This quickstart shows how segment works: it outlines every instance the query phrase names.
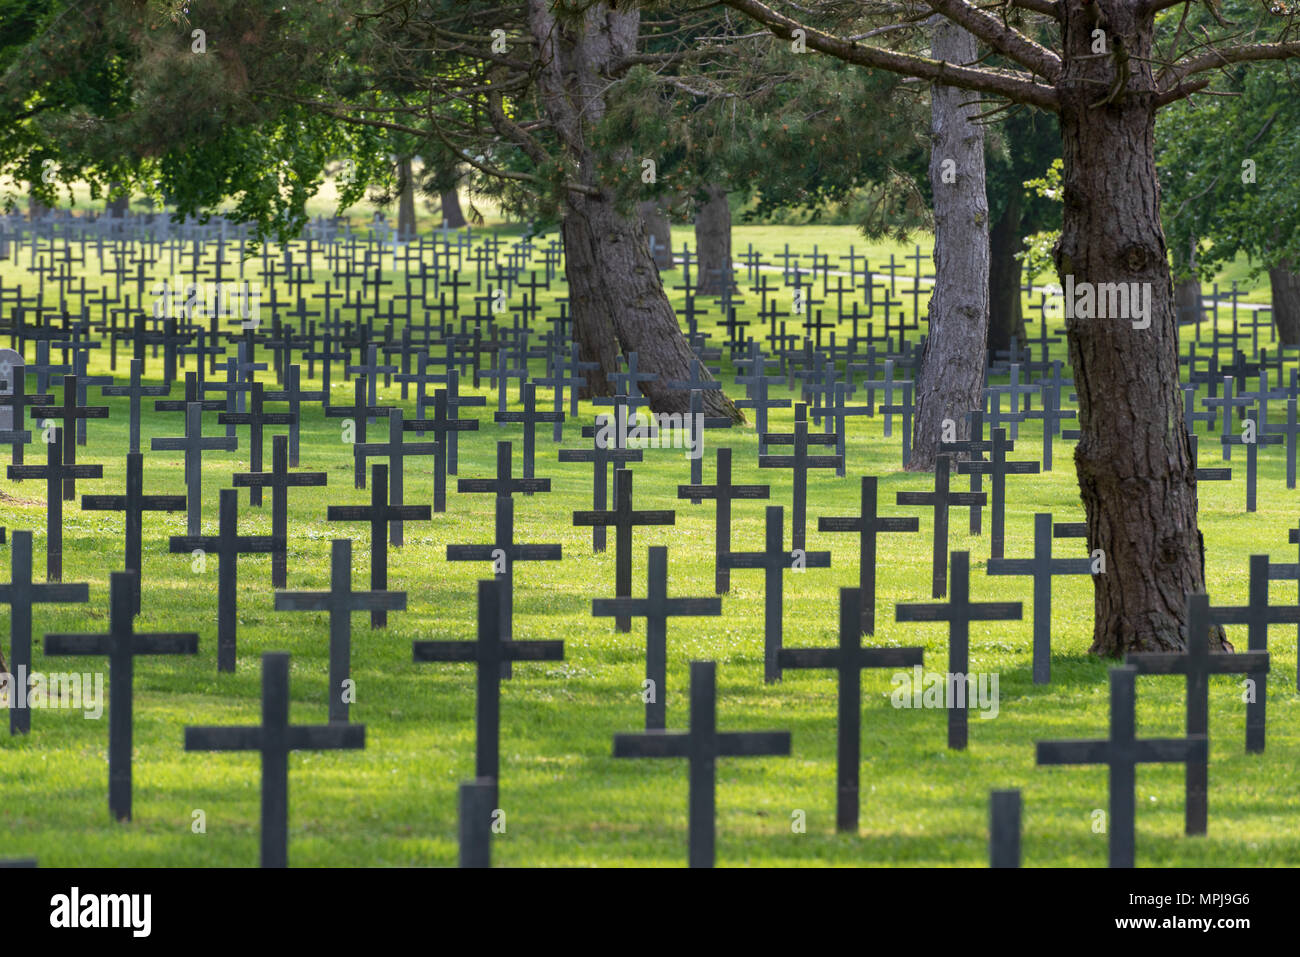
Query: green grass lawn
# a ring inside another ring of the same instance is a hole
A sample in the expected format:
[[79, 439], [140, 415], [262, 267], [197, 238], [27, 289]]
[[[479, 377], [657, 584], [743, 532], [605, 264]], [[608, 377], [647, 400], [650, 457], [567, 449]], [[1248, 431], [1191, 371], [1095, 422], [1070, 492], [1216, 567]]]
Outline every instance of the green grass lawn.
[[[1035, 740], [1105, 737], [1108, 727], [1107, 662], [1091, 658], [1091, 583], [1080, 577], [1055, 581], [1053, 683], [1030, 683], [1030, 621], [972, 625], [970, 670], [1000, 675], [999, 716], [988, 721], [971, 714], [969, 750], [947, 751], [944, 711], [894, 709], [890, 670], [863, 674], [861, 832], [835, 834], [835, 680], [825, 672], [788, 672], [781, 684], [764, 685], [762, 574], [737, 570], [721, 616], [669, 622], [668, 724], [686, 727], [690, 660], [718, 661], [718, 726], [728, 730], [789, 729], [794, 739], [791, 757], [720, 760], [716, 785], [719, 865], [985, 865], [989, 791], [1014, 786], [1024, 792], [1023, 857], [1027, 866], [1105, 866], [1108, 838], [1093, 831], [1092, 811], [1108, 807], [1104, 768], [1036, 768]], [[115, 824], [107, 811], [107, 724], [67, 710], [36, 711], [30, 738], [0, 737], [0, 836], [6, 856], [37, 856], [43, 866], [254, 865], [258, 858], [260, 764], [256, 754], [186, 753], [184, 726], [258, 723], [262, 652], [291, 651], [294, 723], [326, 722], [327, 615], [274, 612], [269, 555], [239, 561], [239, 670], [216, 673], [216, 563], [194, 575], [189, 555], [168, 554], [167, 536], [185, 533], [185, 516], [150, 514], [145, 518], [145, 599], [139, 630], [199, 632], [198, 656], [138, 659], [135, 682], [134, 821]], [[571, 512], [592, 507], [588, 467], [558, 465], [548, 429], [538, 435], [538, 474], [552, 479], [552, 493], [514, 499], [517, 541], [562, 543], [565, 560], [516, 567], [515, 637], [565, 641], [564, 662], [518, 664], [502, 691], [500, 800], [507, 831], [494, 837], [494, 862], [514, 866], [680, 866], [686, 859], [686, 762], [612, 759], [612, 734], [642, 729], [645, 624], [624, 635], [591, 613], [591, 598], [613, 596], [613, 550], [593, 555], [589, 529], [573, 527]], [[300, 753], [291, 758], [290, 861], [296, 865], [452, 865], [457, 859], [457, 784], [474, 776], [474, 677], [471, 665], [413, 664], [412, 640], [475, 638], [475, 581], [488, 576], [488, 564], [448, 563], [445, 545], [491, 540], [493, 497], [456, 493], [452, 483], [447, 512], [406, 526], [406, 545], [390, 552], [390, 587], [407, 591], [409, 607], [374, 632], [363, 614], [353, 617], [354, 720], [367, 725], [365, 751]], [[1139, 865], [1283, 865], [1300, 863], [1300, 829], [1294, 811], [1300, 772], [1295, 636], [1288, 626], [1272, 630], [1268, 748], [1247, 756], [1239, 678], [1211, 681], [1210, 834], [1184, 838], [1181, 766], [1142, 766], [1137, 775]], [[878, 475], [884, 514], [920, 514], [920, 534], [881, 537], [875, 645], [924, 646], [927, 671], [946, 669], [945, 626], [893, 623], [894, 603], [929, 601], [930, 513], [893, 505], [895, 491], [929, 489], [929, 477], [901, 472], [897, 420], [888, 440], [880, 417], [851, 423], [847, 477], [820, 472], [810, 486], [808, 548], [833, 551], [833, 568], [786, 575], [786, 646], [824, 646], [836, 642], [838, 588], [857, 584], [853, 536], [817, 533], [815, 517], [853, 513], [861, 474]], [[1280, 453], [1263, 454], [1258, 511], [1246, 516], [1242, 481], [1202, 486], [1201, 517], [1213, 603], [1244, 604], [1249, 553], [1296, 560], [1285, 531], [1297, 521]], [[303, 416], [302, 468], [329, 473], [329, 487], [290, 492], [289, 588], [327, 588], [331, 538], [354, 537], [355, 587], [368, 587], [368, 528], [324, 521], [328, 504], [367, 504], [369, 493], [353, 489], [351, 450], [317, 406]], [[677, 526], [637, 531], [634, 590], [643, 595], [647, 546], [668, 545], [671, 596], [713, 595], [713, 508], [677, 500], [676, 486], [690, 479], [682, 450], [650, 449], [636, 468], [636, 507], [677, 509]], [[38, 637], [47, 632], [105, 630], [108, 574], [122, 564], [122, 516], [71, 508], [65, 515], [65, 580], [90, 582], [90, 604], [37, 607], [35, 667], [48, 671], [103, 669], [102, 659], [45, 658]], [[1052, 474], [1009, 479], [1007, 556], [1030, 556], [1034, 512], [1051, 510], [1059, 522], [1083, 520], [1067, 446], [1061, 445]], [[126, 399], [101, 400], [94, 388], [91, 403], [111, 406], [110, 420], [93, 422], [78, 461], [104, 463], [104, 480], [78, 482], [78, 494], [123, 491], [127, 440]], [[753, 425], [706, 435], [704, 480], [712, 481], [714, 446], [734, 448], [735, 482], [768, 482], [789, 523], [790, 474], [757, 468]], [[1142, 736], [1178, 736], [1184, 731], [1182, 679], [1145, 677], [1139, 681], [1138, 726]], [[972, 599], [1031, 601], [1028, 579], [985, 576], [989, 538], [966, 535], [966, 511], [956, 511], [949, 547], [972, 552]], [[735, 244], [847, 253], [852, 229], [739, 227]], [[5, 526], [35, 530], [38, 577], [45, 539], [44, 482], [0, 483]], [[462, 437], [460, 477], [490, 477], [498, 439], [520, 440], [519, 428], [491, 423], [492, 397], [478, 433]], [[204, 532], [215, 533], [218, 490], [249, 465], [243, 428], [238, 452], [204, 455]], [[146, 452], [146, 492], [183, 494], [180, 453]], [[736, 504], [734, 549], [761, 549], [765, 503]], [[407, 460], [406, 502], [432, 502], [432, 461]], [[149, 400], [141, 440], [182, 433], [181, 415], [154, 412]], [[251, 509], [241, 492], [241, 534], [270, 533], [270, 507]], [[1039, 427], [1024, 425], [1014, 459], [1039, 456]], [[1274, 603], [1295, 602], [1294, 583], [1273, 584]], [[1217, 464], [1217, 441], [1202, 439], [1202, 465]], [[1082, 543], [1059, 540], [1056, 555], [1084, 554]], [[790, 410], [773, 415], [774, 430], [790, 431]], [[586, 447], [572, 422], [563, 447]], [[108, 372], [107, 350], [99, 351], [90, 371]], [[348, 400], [352, 387], [335, 378], [335, 399]], [[7, 284], [21, 277], [11, 261], [0, 268]], [[190, 827], [196, 810], [206, 814], [205, 834]], [[807, 814], [804, 834], [791, 827], [797, 811]], [[101, 281], [87, 262], [87, 284]]]

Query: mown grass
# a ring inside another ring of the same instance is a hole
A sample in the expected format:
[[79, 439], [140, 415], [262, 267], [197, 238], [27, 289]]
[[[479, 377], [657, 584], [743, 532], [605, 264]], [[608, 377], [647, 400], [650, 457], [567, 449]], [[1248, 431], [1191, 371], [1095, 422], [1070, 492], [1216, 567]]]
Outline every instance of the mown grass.
[[[890, 673], [868, 671], [862, 680], [862, 821], [857, 836], [834, 832], [836, 697], [832, 675], [791, 672], [776, 686], [762, 681], [762, 575], [737, 570], [720, 618], [677, 619], [669, 625], [668, 726], [686, 726], [688, 662], [717, 659], [719, 727], [735, 730], [785, 728], [794, 735], [791, 757], [721, 760], [718, 767], [718, 860], [721, 865], [984, 865], [989, 790], [1017, 786], [1024, 794], [1024, 860], [1027, 865], [1104, 866], [1107, 836], [1092, 831], [1092, 811], [1107, 806], [1104, 768], [1036, 768], [1035, 740], [1106, 736], [1108, 724], [1107, 662], [1091, 657], [1091, 584], [1082, 578], [1058, 579], [1054, 589], [1053, 684], [1035, 688], [1030, 677], [1030, 621], [975, 624], [971, 633], [971, 670], [1000, 676], [999, 714], [989, 721], [972, 714], [969, 750], [947, 751], [943, 711], [892, 708]], [[151, 514], [145, 519], [145, 600], [139, 630], [199, 632], [197, 657], [139, 659], [135, 679], [135, 820], [111, 822], [106, 805], [107, 724], [70, 711], [37, 711], [28, 739], [0, 734], [0, 837], [6, 855], [34, 855], [45, 865], [251, 865], [257, 862], [260, 771], [257, 756], [184, 752], [184, 726], [257, 723], [260, 713], [260, 654], [292, 651], [293, 722], [326, 721], [327, 616], [273, 611], [269, 557], [246, 557], [239, 565], [239, 665], [235, 675], [215, 671], [216, 567], [194, 575], [189, 556], [168, 554], [167, 536], [184, 533], [184, 516]], [[589, 530], [573, 527], [570, 512], [591, 507], [589, 470], [557, 464], [548, 430], [539, 433], [538, 474], [552, 479], [552, 493], [516, 499], [517, 541], [562, 543], [564, 560], [516, 568], [516, 638], [564, 640], [564, 662], [520, 664], [502, 690], [501, 795], [507, 830], [494, 838], [494, 861], [517, 866], [676, 866], [685, 862], [686, 772], [684, 762], [612, 759], [612, 734], [641, 728], [644, 631], [617, 635], [609, 618], [592, 618], [590, 600], [613, 595], [613, 551], [592, 554]], [[365, 751], [295, 754], [291, 766], [290, 861], [296, 865], [451, 865], [456, 861], [456, 787], [474, 774], [474, 680], [471, 666], [413, 664], [412, 640], [474, 638], [474, 582], [488, 575], [488, 565], [445, 562], [446, 544], [491, 540], [492, 496], [457, 494], [452, 486], [447, 513], [406, 525], [406, 546], [390, 552], [390, 587], [408, 592], [409, 608], [375, 632], [362, 614], [353, 620], [354, 719], [368, 728]], [[1300, 779], [1295, 640], [1289, 626], [1272, 629], [1268, 750], [1261, 756], [1244, 754], [1244, 709], [1235, 677], [1211, 682], [1210, 834], [1184, 837], [1181, 766], [1143, 766], [1138, 773], [1138, 862], [1143, 865], [1285, 865], [1300, 862], [1300, 831], [1293, 808]], [[876, 644], [923, 645], [927, 670], [944, 671], [948, 649], [943, 626], [893, 623], [894, 604], [929, 600], [930, 513], [893, 505], [896, 491], [928, 489], [927, 476], [901, 472], [898, 438], [885, 439], [880, 418], [852, 421], [845, 478], [820, 471], [810, 486], [808, 548], [833, 551], [833, 568], [786, 576], [786, 645], [834, 644], [838, 588], [856, 584], [856, 550], [848, 536], [817, 533], [815, 517], [853, 512], [861, 474], [878, 475], [884, 514], [920, 514], [920, 534], [881, 537]], [[1238, 481], [1201, 486], [1201, 516], [1213, 602], [1244, 604], [1248, 554], [1295, 560], [1285, 532], [1297, 519], [1278, 448], [1262, 453], [1259, 511], [1245, 515], [1239, 452]], [[289, 587], [326, 588], [331, 538], [354, 537], [356, 588], [368, 585], [367, 529], [324, 521], [327, 504], [368, 502], [352, 485], [351, 450], [317, 406], [304, 415], [302, 468], [328, 472], [329, 487], [291, 492]], [[670, 545], [670, 595], [711, 596], [713, 509], [675, 498], [690, 469], [681, 450], [650, 449], [636, 469], [636, 507], [677, 509], [677, 525], [636, 532], [635, 591], [643, 595], [646, 546]], [[102, 669], [101, 659], [49, 659], [40, 650], [41, 633], [106, 629], [108, 573], [122, 565], [122, 516], [69, 509], [65, 516], [65, 580], [90, 582], [90, 604], [36, 608], [36, 667], [49, 671]], [[1059, 522], [1083, 519], [1067, 446], [1060, 445], [1053, 473], [1009, 479], [1007, 555], [1030, 555], [1034, 512], [1051, 511]], [[78, 494], [122, 491], [127, 439], [126, 400], [102, 399], [112, 418], [92, 423], [78, 461], [104, 463], [104, 479], [78, 483]], [[790, 474], [757, 468], [753, 425], [706, 435], [705, 478], [712, 481], [715, 445], [734, 448], [736, 482], [771, 482], [773, 503], [790, 507]], [[1141, 678], [1137, 722], [1143, 736], [1182, 734], [1185, 696], [1180, 678]], [[961, 510], [952, 519], [951, 549], [971, 551], [973, 599], [1030, 601], [1028, 579], [985, 576], [989, 534], [971, 538]], [[736, 244], [848, 253], [849, 229], [740, 229]], [[4, 481], [4, 525], [34, 530], [39, 571], [45, 540], [44, 483]], [[461, 438], [461, 477], [491, 476], [497, 439], [519, 440], [519, 429], [490, 421], [491, 398], [479, 432]], [[248, 466], [246, 431], [239, 451], [204, 456], [204, 531], [215, 532], [217, 492]], [[179, 453], [146, 452], [146, 492], [184, 492]], [[734, 548], [762, 548], [764, 502], [736, 505]], [[407, 460], [406, 501], [432, 502], [431, 461]], [[146, 412], [142, 439], [181, 433], [180, 415]], [[241, 533], [270, 533], [269, 506], [252, 510], [241, 494]], [[1024, 425], [1014, 458], [1038, 457], [1040, 429]], [[1294, 584], [1273, 584], [1273, 602], [1294, 602]], [[1201, 464], [1217, 464], [1217, 441], [1204, 437]], [[1081, 543], [1058, 541], [1057, 555], [1083, 554]], [[789, 410], [773, 414], [773, 429], [790, 430]], [[586, 446], [570, 422], [563, 447]], [[191, 829], [196, 809], [206, 814], [206, 833]], [[806, 812], [806, 833], [791, 828], [796, 811]], [[351, 386], [335, 379], [336, 398], [351, 398]], [[30, 279], [7, 263], [5, 282]], [[103, 349], [91, 371], [108, 372]], [[87, 262], [87, 284], [101, 281]]]

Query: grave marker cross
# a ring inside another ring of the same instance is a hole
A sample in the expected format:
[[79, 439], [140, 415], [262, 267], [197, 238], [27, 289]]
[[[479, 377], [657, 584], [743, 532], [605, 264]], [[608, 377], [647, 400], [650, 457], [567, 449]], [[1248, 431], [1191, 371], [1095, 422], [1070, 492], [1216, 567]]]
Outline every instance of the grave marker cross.
[[1018, 620], [1023, 615], [1020, 602], [994, 602], [978, 603], [969, 601], [970, 556], [968, 551], [952, 552], [952, 593], [948, 604], [898, 604], [895, 609], [896, 622], [928, 622], [947, 621], [949, 626], [949, 653], [947, 683], [948, 695], [948, 748], [965, 750], [967, 743], [969, 644], [970, 622], [977, 621]]
[[[1256, 651], [1228, 654], [1211, 654], [1209, 636], [1212, 625], [1208, 596], [1202, 593], [1187, 595], [1188, 624], [1186, 653], [1127, 653], [1124, 664], [1134, 667], [1138, 674], [1181, 674], [1186, 676], [1186, 730], [1189, 737], [1209, 735], [1209, 676], [1217, 674], [1266, 674], [1269, 669], [1269, 653]], [[1206, 762], [1188, 760], [1186, 770], [1185, 832], [1189, 835], [1206, 834], [1208, 819], [1208, 766]]]
[[783, 573], [788, 570], [802, 570], [806, 568], [829, 568], [831, 563], [831, 552], [807, 552], [802, 549], [786, 550], [783, 540], [783, 507], [769, 505], [766, 509], [765, 550], [760, 552], [727, 552], [722, 555], [722, 562], [732, 569], [765, 569], [765, 614], [764, 618], [765, 650], [765, 682], [772, 683], [782, 678], [779, 660], [783, 629]]
[[615, 734], [613, 756], [617, 758], [650, 757], [687, 759], [689, 763], [689, 863], [691, 867], [712, 867], [715, 862], [716, 764], [719, 757], [787, 756], [790, 752], [790, 733], [785, 731], [749, 732], [721, 732], [717, 730], [716, 707], [716, 663], [712, 661], [692, 661], [690, 667], [690, 731], [653, 731], [637, 734]]
[[647, 598], [593, 599], [592, 616], [646, 617], [646, 682], [642, 690], [645, 706], [646, 731], [665, 729], [667, 679], [667, 623], [669, 617], [721, 615], [721, 598], [667, 598], [667, 548], [662, 546], [649, 547], [647, 587]]
[[32, 605], [39, 603], [76, 603], [89, 601], [87, 583], [41, 584], [32, 582], [32, 532], [28, 530], [15, 530], [12, 537], [11, 550], [11, 582], [0, 585], [0, 604], [10, 605], [10, 647], [11, 651], [10, 700], [10, 728], [12, 736], [30, 732], [31, 711], [28, 707], [27, 679], [31, 672]]
[[[642, 526], [675, 524], [675, 512], [671, 510], [634, 510], [632, 506], [633, 473], [625, 468], [617, 468], [614, 474], [615, 507], [611, 510], [573, 511], [573, 525], [578, 526], [615, 526], [615, 598], [631, 598], [632, 558], [632, 539], [634, 527]], [[630, 617], [619, 615], [616, 619], [616, 630], [624, 632], [631, 631]]]
[[861, 671], [865, 668], [901, 667], [906, 669], [923, 663], [923, 649], [918, 647], [862, 648], [858, 589], [841, 588], [840, 593], [839, 644], [832, 648], [782, 648], [778, 654], [781, 667], [797, 669], [833, 669], [838, 675], [837, 742], [837, 831], [857, 833], [860, 808], [859, 788], [861, 753]]
[[206, 569], [207, 554], [216, 554], [218, 561], [218, 651], [218, 671], [234, 672], [236, 665], [237, 620], [236, 615], [238, 558], [242, 554], [262, 554], [271, 553], [284, 546], [272, 536], [242, 536], [238, 534], [238, 491], [231, 488], [219, 491], [219, 522], [217, 536], [190, 535], [170, 537], [171, 553], [202, 552], [202, 568]]
[[144, 511], [159, 511], [172, 512], [185, 510], [186, 496], [162, 495], [147, 496], [143, 494], [143, 454], [134, 450], [127, 455], [126, 487], [124, 495], [82, 495], [81, 508], [86, 511], [123, 511], [125, 520], [125, 545], [124, 570], [133, 573], [133, 614], [139, 614], [142, 573], [142, 523]]
[[1135, 724], [1135, 681], [1138, 669], [1129, 665], [1110, 669], [1110, 730], [1108, 739], [1037, 742], [1036, 759], [1039, 765], [1062, 764], [1106, 764], [1109, 768], [1109, 866], [1116, 868], [1133, 868], [1135, 859], [1136, 765], [1142, 763], [1206, 762], [1208, 753], [1207, 741], [1204, 735], [1182, 738], [1137, 739]]
[[366, 726], [357, 724], [312, 726], [297, 726], [289, 724], [289, 653], [274, 652], [263, 654], [262, 697], [262, 722], [261, 726], [189, 727], [185, 728], [185, 751], [260, 751], [262, 760], [261, 819], [261, 867], [288, 867], [288, 754], [296, 750], [364, 749]]
[[278, 591], [275, 596], [275, 611], [327, 611], [329, 615], [329, 687], [328, 706], [330, 723], [349, 723], [349, 704], [347, 686], [351, 670], [351, 615], [356, 612], [378, 609], [405, 610], [408, 600], [405, 592], [378, 591], [358, 592], [352, 590], [352, 540], [335, 538], [332, 543], [330, 588], [324, 592], [296, 591]]
[[448, 662], [473, 662], [476, 666], [476, 777], [492, 780], [494, 806], [500, 771], [500, 683], [504, 663], [516, 661], [563, 661], [564, 641], [515, 641], [505, 636], [501, 630], [502, 606], [507, 600], [503, 583], [497, 580], [480, 580], [478, 584], [478, 620], [476, 641], [414, 641], [413, 660], [417, 663]]
[[132, 815], [132, 716], [134, 660], [137, 655], [172, 654], [197, 654], [198, 636], [192, 633], [166, 633], [140, 634], [133, 631], [135, 585], [131, 580], [136, 573], [129, 571], [110, 573], [110, 624], [108, 634], [46, 634], [44, 644], [45, 655], [84, 655], [107, 656], [109, 660], [109, 809], [116, 820], [129, 820]]

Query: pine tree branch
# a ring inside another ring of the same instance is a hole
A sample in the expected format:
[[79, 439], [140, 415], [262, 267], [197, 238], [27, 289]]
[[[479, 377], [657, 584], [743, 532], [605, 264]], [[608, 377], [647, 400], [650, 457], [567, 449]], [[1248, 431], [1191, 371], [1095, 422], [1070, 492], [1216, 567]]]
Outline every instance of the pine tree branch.
[[795, 30], [801, 30], [808, 47], [849, 63], [881, 69], [950, 86], [999, 96], [1054, 112], [1059, 109], [1057, 92], [1053, 87], [1035, 82], [1030, 74], [971, 68], [910, 54], [854, 43], [802, 24], [774, 10], [759, 0], [719, 0], [726, 6], [745, 14], [768, 28], [770, 33], [787, 40], [792, 39]]
[[925, 0], [931, 9], [949, 19], [989, 45], [995, 51], [1015, 61], [1033, 73], [1052, 81], [1059, 79], [1063, 65], [1059, 56], [1008, 25], [1001, 19], [975, 7], [963, 0]]
[[1188, 76], [1236, 63], [1285, 59], [1300, 57], [1300, 42], [1283, 43], [1244, 44], [1214, 49], [1174, 67], [1171, 74], [1172, 85], [1160, 93], [1160, 98], [1174, 91]]

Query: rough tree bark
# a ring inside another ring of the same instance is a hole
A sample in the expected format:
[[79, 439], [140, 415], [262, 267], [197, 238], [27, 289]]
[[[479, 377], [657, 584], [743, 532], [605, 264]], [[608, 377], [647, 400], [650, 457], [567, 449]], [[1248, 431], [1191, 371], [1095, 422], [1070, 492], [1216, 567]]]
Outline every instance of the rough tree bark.
[[736, 288], [732, 263], [731, 236], [732, 220], [726, 190], [720, 186], [711, 183], [705, 187], [706, 201], [698, 207], [695, 222], [695, 232], [698, 278], [696, 291], [697, 295], [719, 295]]
[[989, 274], [989, 314], [988, 347], [990, 354], [1009, 350], [1012, 336], [1023, 347], [1026, 337], [1021, 298], [1022, 261], [1015, 256], [1022, 250], [1022, 202], [1018, 191], [1013, 191], [1002, 213], [994, 223], [989, 234], [990, 257]]
[[[1093, 653], [1110, 656], [1138, 650], [1169, 651], [1184, 648], [1185, 594], [1204, 590], [1204, 545], [1197, 526], [1197, 485], [1182, 413], [1172, 279], [1160, 216], [1154, 149], [1153, 13], [1134, 4], [1063, 2], [1064, 70], [1058, 86], [1063, 147], [1064, 224], [1055, 257], [1062, 283], [1136, 283], [1136, 291], [1151, 290], [1149, 328], [1137, 328], [1128, 319], [1066, 317], [1067, 338], [1078, 398], [1081, 436], [1074, 454], [1087, 519], [1089, 548], [1104, 551], [1107, 573], [1094, 575], [1095, 615]], [[1093, 30], [1104, 29], [1109, 57], [1092, 54]]]
[[402, 240], [412, 240], [417, 234], [417, 225], [414, 188], [411, 156], [399, 157], [398, 166], [399, 191], [397, 233]]
[[[464, 228], [467, 224], [460, 202], [458, 190], [453, 180], [453, 185], [448, 189], [440, 191], [440, 219], [445, 228], [454, 229]], [[455, 173], [456, 169], [454, 165], [444, 172]]]
[[[917, 375], [914, 429], [909, 470], [933, 471], [945, 418], [953, 420], [958, 439], [969, 437], [969, 423], [963, 414], [980, 407], [989, 316], [989, 237], [982, 126], [968, 121], [980, 111], [967, 91], [935, 84], [932, 88], [932, 132], [929, 174], [934, 198], [935, 240], [934, 245], [935, 285], [929, 305], [929, 330], [920, 370]], [[944, 17], [932, 19], [931, 53], [935, 59], [965, 64], [977, 58], [976, 38]]]
[[[623, 353], [638, 352], [639, 369], [659, 376], [656, 381], [640, 385], [654, 412], [687, 412], [690, 393], [666, 387], [667, 382], [690, 378], [692, 355], [649, 253], [647, 237], [639, 216], [623, 214], [616, 206], [613, 190], [600, 181], [591, 132], [605, 112], [604, 93], [612, 66], [635, 53], [640, 21], [639, 10], [597, 2], [557, 19], [551, 0], [529, 0], [529, 27], [538, 49], [538, 92], [545, 111], [583, 189], [567, 190], [563, 231], [571, 313], [583, 360], [600, 362], [602, 375], [590, 377], [591, 392], [609, 394], [608, 376], [616, 371], [609, 343], [615, 337]], [[704, 414], [743, 421], [743, 416], [721, 391], [704, 391]]]
[[1269, 274], [1272, 296], [1272, 313], [1279, 340], [1284, 345], [1300, 345], [1300, 275], [1293, 271], [1289, 261], [1269, 269]]
[[1200, 322], [1203, 316], [1203, 309], [1201, 283], [1195, 274], [1197, 240], [1192, 238], [1186, 261], [1179, 263], [1175, 255], [1175, 266], [1184, 277], [1175, 283], [1175, 315], [1179, 325], [1193, 325]]
[[672, 252], [671, 228], [665, 201], [660, 199], [643, 201], [637, 205], [643, 227], [646, 231], [648, 243], [653, 238], [652, 258], [659, 271], [665, 271], [675, 268]]

